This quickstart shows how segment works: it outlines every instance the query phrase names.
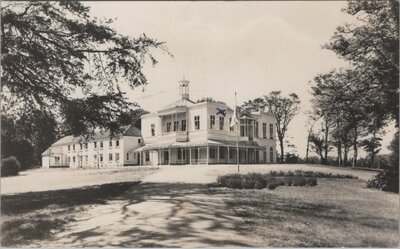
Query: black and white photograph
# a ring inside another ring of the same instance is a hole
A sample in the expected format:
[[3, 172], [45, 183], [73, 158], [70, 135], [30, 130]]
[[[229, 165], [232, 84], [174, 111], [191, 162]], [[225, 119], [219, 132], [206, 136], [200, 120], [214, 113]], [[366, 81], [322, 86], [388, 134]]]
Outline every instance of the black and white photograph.
[[0, 247], [5, 248], [222, 248], [344, 248], [399, 248], [399, 0], [285, 1], [65, 1], [1, 1], [1, 172]]

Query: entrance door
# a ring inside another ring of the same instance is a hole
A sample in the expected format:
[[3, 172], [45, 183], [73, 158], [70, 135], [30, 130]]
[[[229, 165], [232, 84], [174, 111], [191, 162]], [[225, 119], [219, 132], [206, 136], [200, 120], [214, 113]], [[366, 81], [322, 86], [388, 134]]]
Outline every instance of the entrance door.
[[168, 151], [164, 151], [164, 158], [163, 156], [164, 159], [163, 164], [168, 164], [169, 162], [169, 152]]

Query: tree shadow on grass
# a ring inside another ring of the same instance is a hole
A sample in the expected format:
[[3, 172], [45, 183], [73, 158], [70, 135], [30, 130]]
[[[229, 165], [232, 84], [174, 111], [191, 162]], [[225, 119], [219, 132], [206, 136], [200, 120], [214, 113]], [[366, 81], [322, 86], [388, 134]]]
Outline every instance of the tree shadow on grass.
[[74, 247], [104, 247], [108, 246], [131, 247], [183, 247], [226, 246], [245, 247], [254, 246], [248, 236], [248, 227], [233, 216], [231, 210], [226, 209], [225, 203], [221, 199], [221, 195], [216, 193], [206, 185], [196, 184], [138, 183], [120, 183], [66, 190], [50, 191], [6, 196], [2, 196], [2, 214], [6, 216], [2, 221], [2, 246], [11, 246], [24, 245], [29, 246]]
[[21, 194], [9, 195], [1, 195], [1, 246], [14, 246], [18, 245], [29, 244], [36, 240], [43, 240], [51, 237], [55, 231], [62, 230], [66, 224], [75, 220], [75, 216], [84, 210], [87, 205], [104, 204], [108, 201], [116, 198], [129, 189], [139, 184], [139, 182], [128, 182], [124, 183], [116, 183], [63, 190], [36, 192], [30, 192]]

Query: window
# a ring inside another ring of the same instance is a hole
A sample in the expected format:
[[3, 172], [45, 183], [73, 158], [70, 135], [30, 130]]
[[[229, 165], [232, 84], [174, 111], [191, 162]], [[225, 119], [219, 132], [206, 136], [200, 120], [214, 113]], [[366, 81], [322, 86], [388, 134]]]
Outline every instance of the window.
[[272, 146], [270, 149], [270, 163], [273, 163], [274, 161], [273, 156], [274, 158], [274, 152]]
[[171, 132], [171, 122], [167, 122], [167, 132]]
[[223, 130], [224, 126], [224, 117], [219, 117], [219, 129], [222, 130]]
[[149, 151], [146, 151], [145, 154], [145, 159], [147, 163], [150, 159]]
[[151, 124], [151, 136], [155, 136], [155, 125], [153, 124]]
[[174, 121], [173, 131], [178, 131], [179, 121]]
[[269, 128], [270, 132], [270, 139], [273, 139], [274, 138], [273, 133], [274, 131], [273, 124], [270, 124]]
[[141, 144], [141, 139], [138, 139], [138, 144]]
[[259, 136], [259, 123], [257, 122], [255, 122], [255, 137], [258, 138]]
[[60, 161], [60, 157], [55, 157], [55, 163], [58, 163]]
[[103, 141], [101, 141], [100, 144], [100, 149], [104, 148], [103, 147]]
[[220, 159], [224, 159], [225, 156], [224, 149], [220, 147], [219, 152], [219, 157]]
[[195, 126], [195, 130], [199, 130], [200, 128], [200, 116], [195, 116], [194, 119]]
[[181, 159], [185, 160], [186, 156], [186, 151], [181, 149], [178, 149], [177, 153], [178, 151], [177, 159], [179, 160], [183, 160]]
[[94, 162], [97, 162], [97, 155], [94, 155], [93, 160], [94, 158]]
[[112, 140], [110, 138], [109, 145], [110, 149], [112, 146]]
[[245, 120], [240, 120], [240, 136], [242, 137], [246, 136], [246, 131], [245, 126], [246, 128], [245, 124]]
[[[234, 126], [230, 126], [230, 131], [234, 131]], [[232, 118], [230, 118], [229, 121], [229, 126], [232, 122]]]
[[71, 159], [72, 158], [68, 157], [68, 163], [70, 163]]
[[119, 162], [119, 153], [117, 153], [116, 152], [115, 157], [116, 162]]
[[119, 140], [116, 140], [115, 144], [116, 142], [116, 147], [119, 147]]
[[73, 150], [75, 151], [75, 143], [73, 146]]
[[127, 153], [126, 156], [126, 160], [129, 160], [129, 153]]
[[112, 153], [109, 153], [109, 161], [112, 161], [113, 160], [113, 156]]
[[96, 150], [97, 146], [97, 142], [94, 142], [94, 147]]
[[85, 143], [85, 148], [87, 151], [88, 147], [88, 143]]
[[133, 154], [135, 161], [136, 159], [136, 153]]
[[88, 155], [85, 155], [85, 161], [87, 164], [88, 160]]
[[263, 133], [263, 138], [266, 139], [267, 137], [267, 124], [265, 123], [263, 123], [263, 129], [262, 133], [263, 131], [262, 135]]
[[210, 129], [214, 129], [213, 128], [215, 125], [215, 115], [210, 115]]
[[83, 148], [83, 144], [81, 142], [80, 144], [80, 150], [84, 149]]
[[99, 161], [102, 162], [103, 162], [103, 154], [99, 154]]
[[182, 120], [181, 123], [181, 131], [186, 131], [186, 120]]
[[75, 163], [75, 156], [72, 157], [74, 158], [72, 158], [74, 163]]
[[70, 151], [70, 145], [68, 145], [68, 151]]
[[215, 159], [216, 157], [216, 152], [215, 148], [210, 147], [209, 150], [209, 158], [211, 159]]
[[79, 156], [79, 162], [82, 162], [83, 160], [83, 156]]

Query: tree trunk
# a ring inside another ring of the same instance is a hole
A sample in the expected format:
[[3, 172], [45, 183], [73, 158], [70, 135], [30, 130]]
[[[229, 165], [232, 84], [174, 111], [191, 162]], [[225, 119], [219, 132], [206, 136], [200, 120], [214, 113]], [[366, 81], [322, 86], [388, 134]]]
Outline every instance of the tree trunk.
[[328, 154], [328, 147], [329, 149], [328, 143], [328, 139], [329, 131], [328, 122], [326, 119], [325, 124], [325, 136], [324, 141], [325, 139], [324, 144], [324, 164], [327, 164]]
[[305, 160], [307, 164], [308, 161], [309, 148], [310, 136], [310, 132], [307, 139], [306, 154]]
[[375, 154], [375, 150], [376, 146], [375, 148], [376, 135], [376, 131], [374, 128], [373, 135], [373, 147], [371, 155], [371, 167], [374, 168]]
[[280, 143], [280, 147], [281, 153], [280, 157], [281, 163], [284, 163], [284, 150], [283, 137], [281, 140], [281, 138], [279, 139]]
[[342, 166], [342, 145], [340, 140], [337, 145], [337, 156], [338, 166]]
[[344, 145], [344, 151], [343, 160], [343, 164], [344, 166], [348, 166], [348, 150], [349, 150], [348, 146]]
[[358, 150], [357, 141], [358, 136], [357, 129], [356, 127], [355, 132], [355, 133], [353, 141], [353, 160], [352, 167], [356, 167], [357, 165]]

